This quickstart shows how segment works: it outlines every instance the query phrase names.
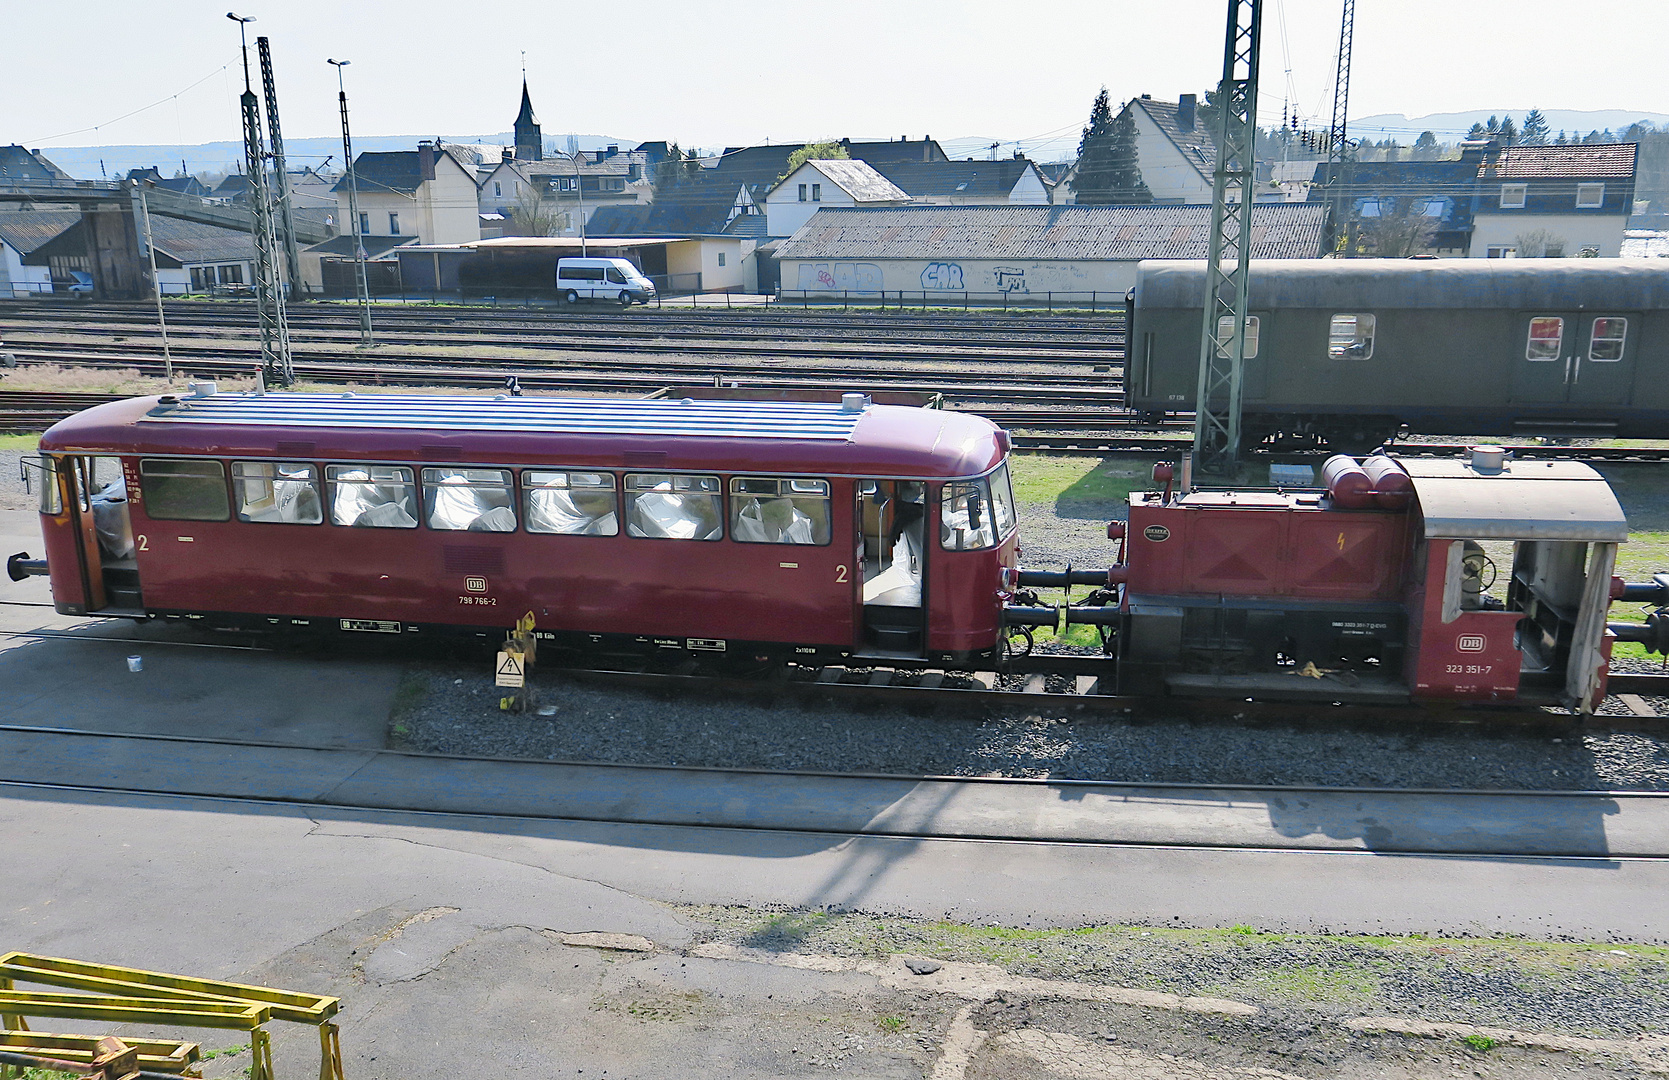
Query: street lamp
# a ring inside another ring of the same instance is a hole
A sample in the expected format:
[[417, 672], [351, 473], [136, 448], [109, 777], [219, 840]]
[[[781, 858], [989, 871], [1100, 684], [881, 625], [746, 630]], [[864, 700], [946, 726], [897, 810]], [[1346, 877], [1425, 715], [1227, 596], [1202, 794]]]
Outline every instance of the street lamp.
[[352, 61], [346, 60], [327, 59], [327, 63], [335, 67], [339, 77], [339, 100], [342, 128], [343, 147], [349, 183], [351, 233], [354, 243], [357, 289], [361, 319], [361, 347], [371, 347], [373, 343], [366, 265], [366, 252], [363, 245], [357, 199], [357, 178], [351, 146], [348, 109], [343, 70]]
[[583, 182], [581, 178], [580, 164], [583, 154], [582, 150], [576, 150], [571, 154], [561, 152], [561, 156], [567, 157], [573, 162], [575, 171], [575, 189], [578, 206], [582, 244], [582, 257], [587, 256], [588, 252], [586, 233], [586, 222], [583, 201]]
[[252, 16], [240, 16], [232, 12], [228, 12], [226, 17], [240, 25], [240, 41], [242, 45], [242, 56], [246, 85], [246, 92], [252, 92], [252, 86], [249, 69], [247, 48], [246, 31], [247, 24], [257, 20]]

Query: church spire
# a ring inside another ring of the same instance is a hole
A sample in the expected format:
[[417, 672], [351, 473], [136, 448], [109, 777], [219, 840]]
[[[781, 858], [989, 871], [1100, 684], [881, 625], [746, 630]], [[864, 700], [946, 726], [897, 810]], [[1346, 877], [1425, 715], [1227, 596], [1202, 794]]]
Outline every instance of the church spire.
[[540, 126], [534, 113], [526, 80], [524, 75], [521, 103], [519, 112], [514, 123], [515, 146], [516, 159], [520, 161], [542, 161], [542, 139]]

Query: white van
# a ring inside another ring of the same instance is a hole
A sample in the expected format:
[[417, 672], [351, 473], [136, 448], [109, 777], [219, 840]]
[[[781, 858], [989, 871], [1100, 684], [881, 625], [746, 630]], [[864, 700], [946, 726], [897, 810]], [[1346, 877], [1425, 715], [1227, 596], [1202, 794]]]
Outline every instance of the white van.
[[657, 293], [654, 284], [629, 261], [623, 258], [560, 258], [557, 264], [556, 287], [568, 303], [575, 303], [582, 299], [615, 301], [626, 307], [633, 302], [646, 303]]

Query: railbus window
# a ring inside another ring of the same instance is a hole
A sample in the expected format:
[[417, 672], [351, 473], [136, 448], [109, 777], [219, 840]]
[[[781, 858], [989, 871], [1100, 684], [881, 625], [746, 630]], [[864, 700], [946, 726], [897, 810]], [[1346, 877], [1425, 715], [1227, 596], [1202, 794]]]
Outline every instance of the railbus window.
[[321, 524], [323, 517], [317, 467], [311, 464], [290, 462], [232, 462], [232, 471], [238, 518], [244, 522]]
[[511, 473], [506, 470], [447, 467], [423, 468], [422, 475], [429, 528], [440, 530], [490, 532], [512, 532], [517, 529]]
[[827, 545], [830, 541], [831, 498], [828, 480], [818, 479], [739, 477], [730, 480], [731, 538], [742, 542], [813, 545]]
[[173, 520], [226, 521], [231, 517], [224, 467], [221, 462], [196, 459], [141, 459], [140, 466], [145, 513], [154, 520]]
[[1526, 359], [1533, 361], [1553, 361], [1559, 358], [1563, 336], [1563, 327], [1564, 319], [1560, 317], [1545, 316], [1530, 318], [1526, 350]]
[[1593, 320], [1588, 360], [1598, 362], [1613, 362], [1622, 360], [1626, 337], [1627, 319], [1623, 317], [1597, 317]]
[[418, 521], [415, 515], [416, 493], [412, 469], [404, 466], [364, 465], [329, 465], [326, 471], [332, 522], [338, 525], [389, 528], [417, 528]]
[[525, 503], [524, 510], [527, 530], [532, 533], [598, 536], [613, 536], [619, 534], [618, 507], [615, 476], [611, 473], [579, 472], [558, 472], [523, 470], [522, 477]]
[[941, 544], [944, 549], [956, 551], [975, 550], [994, 546], [998, 539], [989, 483], [983, 479], [944, 483], [941, 493]]
[[992, 472], [988, 477], [992, 498], [996, 535], [999, 540], [1006, 537], [1017, 521], [1010, 476], [1005, 462]]
[[40, 458], [41, 478], [41, 489], [39, 499], [39, 510], [43, 515], [56, 516], [64, 511], [59, 473], [61, 465], [60, 459], [49, 454], [42, 454]]
[[1332, 359], [1370, 359], [1373, 354], [1376, 325], [1376, 317], [1372, 314], [1334, 314], [1329, 323], [1328, 357]]
[[629, 473], [625, 477], [627, 508], [627, 530], [629, 536], [703, 540], [720, 540], [723, 534], [720, 482], [717, 476]]
[[[1261, 320], [1259, 316], [1247, 316], [1245, 330], [1243, 355], [1246, 360], [1254, 358], [1258, 355]], [[1234, 320], [1232, 316], [1223, 316], [1218, 318], [1216, 336], [1218, 344], [1216, 352], [1219, 358], [1228, 358], [1227, 345], [1232, 342]]]

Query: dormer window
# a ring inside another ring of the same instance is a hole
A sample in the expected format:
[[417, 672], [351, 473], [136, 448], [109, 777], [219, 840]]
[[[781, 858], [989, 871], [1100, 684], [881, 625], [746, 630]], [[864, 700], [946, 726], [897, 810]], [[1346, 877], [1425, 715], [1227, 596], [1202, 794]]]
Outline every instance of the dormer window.
[[1602, 207], [1604, 202], [1604, 183], [1579, 183], [1577, 186], [1575, 207], [1583, 209], [1597, 209]]
[[1501, 188], [1499, 206], [1503, 209], [1524, 208], [1526, 204], [1527, 184], [1503, 184]]

